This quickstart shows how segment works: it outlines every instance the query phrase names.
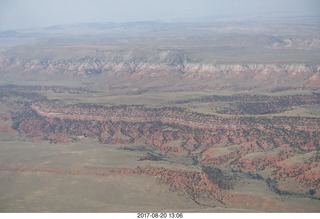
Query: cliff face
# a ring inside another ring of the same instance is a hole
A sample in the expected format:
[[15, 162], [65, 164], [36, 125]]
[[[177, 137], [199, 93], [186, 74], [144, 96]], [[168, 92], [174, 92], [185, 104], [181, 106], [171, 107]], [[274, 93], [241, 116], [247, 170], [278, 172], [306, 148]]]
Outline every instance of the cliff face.
[[147, 80], [151, 78], [163, 78], [169, 80], [172, 78], [177, 78], [181, 81], [206, 80], [219, 81], [226, 80], [230, 83], [237, 84], [247, 82], [252, 82], [260, 84], [267, 83], [280, 83], [289, 80], [304, 86], [318, 87], [319, 83], [320, 65], [291, 64], [214, 64], [198, 62], [189, 57], [183, 53], [173, 53], [163, 55], [159, 54], [149, 60], [145, 57], [125, 57], [131, 54], [124, 54], [124, 57], [97, 57], [99, 58], [90, 57], [64, 60], [50, 59], [42, 60], [38, 59], [22, 60], [18, 58], [5, 56], [0, 56], [1, 77], [14, 77], [14, 74], [22, 75], [24, 78], [37, 80], [37, 77], [48, 78], [67, 76], [67, 79], [94, 78], [98, 76], [102, 76], [106, 78], [121, 78], [130, 81], [140, 81]]

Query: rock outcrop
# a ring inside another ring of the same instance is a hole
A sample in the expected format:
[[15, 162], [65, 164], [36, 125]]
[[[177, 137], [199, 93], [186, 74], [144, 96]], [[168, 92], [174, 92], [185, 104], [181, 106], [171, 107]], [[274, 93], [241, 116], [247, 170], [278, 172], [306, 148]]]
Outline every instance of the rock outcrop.
[[[320, 121], [316, 118], [290, 117], [275, 117], [271, 118], [263, 117], [250, 117], [226, 118], [189, 112], [178, 108], [158, 108], [154, 109], [137, 106], [108, 107], [85, 105], [66, 105], [48, 101], [31, 105], [28, 110], [15, 115], [13, 119], [16, 130], [22, 132], [32, 141], [48, 140], [52, 143], [59, 143], [77, 140], [81, 140], [81, 136], [98, 139], [101, 143], [110, 144], [150, 145], [155, 146], [161, 155], [173, 155], [179, 157], [187, 156], [192, 158], [202, 167], [216, 166], [239, 171], [245, 173], [249, 172], [262, 174], [265, 178], [271, 177], [275, 180], [293, 182], [297, 182], [305, 188], [310, 187], [320, 189], [319, 177], [313, 178], [311, 173], [319, 174], [316, 166], [320, 165], [318, 153], [308, 159], [303, 163], [292, 167], [285, 162], [306, 153], [317, 152], [320, 148]], [[266, 169], [275, 170], [270, 176], [263, 173]]]
[[[164, 58], [160, 54], [148, 61], [146, 57], [120, 57], [119, 60], [114, 57], [92, 57], [64, 60], [56, 60], [52, 59], [44, 60], [35, 59], [29, 60], [22, 60], [18, 58], [5, 56], [0, 56], [0, 68], [2, 77], [8, 77], [14, 73], [30, 79], [36, 80], [40, 73], [41, 78], [49, 78], [61, 76], [72, 78], [91, 78], [97, 76], [102, 76], [108, 78], [116, 78], [120, 77], [128, 81], [142, 81], [159, 77], [168, 79], [177, 77], [180, 80], [192, 81], [193, 80], [214, 80], [218, 81], [227, 79], [232, 84], [240, 84], [245, 81], [253, 83], [273, 83], [278, 80], [280, 84], [286, 80], [290, 80], [301, 85], [315, 87], [319, 86], [317, 78], [320, 73], [320, 65], [290, 64], [214, 64], [199, 62], [193, 60], [183, 53], [172, 52]], [[178, 73], [178, 77], [175, 73]]]

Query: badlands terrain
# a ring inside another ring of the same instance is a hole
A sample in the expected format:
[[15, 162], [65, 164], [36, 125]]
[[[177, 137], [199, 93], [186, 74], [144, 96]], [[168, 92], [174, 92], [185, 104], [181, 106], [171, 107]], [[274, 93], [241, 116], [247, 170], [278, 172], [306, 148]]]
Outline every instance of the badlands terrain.
[[298, 17], [278, 21], [262, 19], [257, 20], [159, 23], [155, 22], [78, 24], [54, 26], [45, 28], [4, 31], [0, 33], [0, 212], [7, 212], [249, 212], [320, 212], [320, 34], [319, 17]]

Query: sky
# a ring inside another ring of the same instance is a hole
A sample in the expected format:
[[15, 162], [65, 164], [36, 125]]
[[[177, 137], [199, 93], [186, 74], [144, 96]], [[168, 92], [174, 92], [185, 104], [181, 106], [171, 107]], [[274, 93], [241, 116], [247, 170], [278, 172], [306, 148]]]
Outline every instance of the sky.
[[144, 21], [170, 21], [178, 19], [192, 19], [205, 17], [222, 16], [228, 17], [266, 15], [266, 16], [283, 15], [293, 16], [298, 15], [320, 16], [320, 0], [0, 0], [0, 30], [5, 30], [34, 27], [43, 27], [60, 24], [100, 22], [121, 22]]

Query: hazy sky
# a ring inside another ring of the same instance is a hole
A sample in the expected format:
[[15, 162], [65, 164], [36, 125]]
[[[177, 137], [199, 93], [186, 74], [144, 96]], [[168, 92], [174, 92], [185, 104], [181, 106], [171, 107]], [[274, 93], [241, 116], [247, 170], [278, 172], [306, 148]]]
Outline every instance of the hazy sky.
[[222, 15], [223, 16], [246, 16], [262, 14], [266, 15], [271, 14], [302, 15], [315, 15], [320, 16], [320, 0], [0, 0], [0, 30], [30, 27], [47, 26], [58, 24], [63, 24], [83, 22], [118, 22], [154, 20], [161, 21], [167, 21], [175, 19], [201, 18], [201, 17]]

